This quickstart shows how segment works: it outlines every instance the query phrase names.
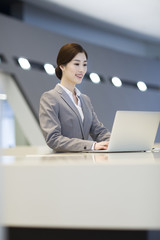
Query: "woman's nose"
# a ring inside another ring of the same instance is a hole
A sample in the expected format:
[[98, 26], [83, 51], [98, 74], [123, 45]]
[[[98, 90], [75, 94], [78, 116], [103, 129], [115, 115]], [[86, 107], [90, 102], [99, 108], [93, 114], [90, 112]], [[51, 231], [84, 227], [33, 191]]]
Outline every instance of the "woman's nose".
[[82, 72], [86, 71], [85, 70], [85, 67], [83, 65], [79, 67], [79, 71]]

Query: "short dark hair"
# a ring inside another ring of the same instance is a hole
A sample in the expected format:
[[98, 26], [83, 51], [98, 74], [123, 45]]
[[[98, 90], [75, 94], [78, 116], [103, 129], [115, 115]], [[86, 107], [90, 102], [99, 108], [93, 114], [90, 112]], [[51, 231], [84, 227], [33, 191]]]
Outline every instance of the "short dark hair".
[[57, 56], [57, 66], [55, 72], [57, 77], [60, 79], [62, 78], [62, 70], [60, 69], [60, 65], [65, 65], [71, 61], [78, 53], [84, 53], [87, 59], [88, 59], [88, 55], [87, 53], [82, 46], [76, 43], [69, 43], [61, 47]]

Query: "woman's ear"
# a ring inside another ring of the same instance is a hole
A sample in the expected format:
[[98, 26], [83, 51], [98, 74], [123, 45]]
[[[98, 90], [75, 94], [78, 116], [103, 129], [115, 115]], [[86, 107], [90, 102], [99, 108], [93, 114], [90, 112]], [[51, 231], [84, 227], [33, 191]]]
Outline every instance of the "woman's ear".
[[61, 65], [59, 66], [62, 71], [64, 70], [64, 65]]

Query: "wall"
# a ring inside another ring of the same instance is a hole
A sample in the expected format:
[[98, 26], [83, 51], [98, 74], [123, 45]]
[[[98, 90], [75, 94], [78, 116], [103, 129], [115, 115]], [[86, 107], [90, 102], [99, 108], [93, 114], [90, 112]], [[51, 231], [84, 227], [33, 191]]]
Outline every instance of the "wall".
[[160, 46], [156, 40], [151, 36], [144, 36], [143, 34], [134, 32], [118, 27], [115, 25], [107, 23], [78, 12], [74, 12], [74, 11], [61, 5], [56, 4], [53, 2], [50, 4], [41, 4], [44, 2], [38, 2], [38, 6], [36, 2], [30, 1], [30, 4], [26, 3], [22, 6], [23, 11], [21, 11], [23, 21], [32, 25], [37, 26], [44, 29], [67, 36], [72, 37], [77, 40], [85, 41], [92, 44], [105, 47], [134, 55], [143, 56], [153, 58], [160, 58]]
[[75, 38], [66, 36], [26, 24], [14, 19], [0, 15], [0, 29], [1, 33], [0, 42], [0, 53], [4, 54], [8, 62], [0, 65], [0, 69], [15, 75], [18, 85], [22, 88], [23, 92], [26, 97], [29, 104], [38, 118], [39, 102], [40, 97], [43, 92], [52, 88], [56, 85], [58, 81], [55, 76], [49, 76], [45, 73], [37, 70], [25, 71], [19, 68], [15, 63], [13, 58], [21, 56], [27, 57], [29, 59], [43, 63], [48, 62], [56, 64], [56, 58], [59, 48], [64, 44], [68, 42], [77, 42], [83, 45], [89, 55], [88, 72], [96, 72], [104, 76], [106, 82], [98, 85], [96, 85], [84, 79], [83, 84], [79, 87], [81, 91], [89, 95], [100, 120], [111, 130], [114, 115], [116, 110], [135, 110], [160, 111], [160, 92], [152, 90], [143, 93], [132, 87], [123, 87], [119, 89], [112, 86], [109, 81], [109, 77], [115, 75], [127, 80], [136, 82], [140, 80], [144, 81], [147, 83], [156, 84], [160, 85], [159, 79], [160, 73], [160, 64], [159, 60], [151, 59], [124, 53], [82, 41], [78, 41]]

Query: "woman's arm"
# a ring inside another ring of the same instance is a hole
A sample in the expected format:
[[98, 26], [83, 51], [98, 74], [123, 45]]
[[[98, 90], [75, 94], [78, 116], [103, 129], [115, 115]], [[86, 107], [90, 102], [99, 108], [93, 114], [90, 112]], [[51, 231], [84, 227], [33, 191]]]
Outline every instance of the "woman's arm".
[[90, 108], [92, 112], [92, 123], [90, 131], [90, 135], [94, 141], [99, 142], [105, 141], [109, 141], [110, 137], [110, 132], [105, 128], [107, 127], [104, 127], [103, 123], [101, 123], [98, 119], [97, 115], [96, 114], [89, 98], [88, 98], [90, 106]]
[[86, 140], [75, 138], [70, 138], [66, 136], [63, 136], [61, 132], [61, 123], [59, 117], [58, 118], [59, 112], [59, 104], [57, 100], [53, 99], [50, 94], [46, 93], [44, 93], [41, 98], [40, 101], [39, 119], [41, 128], [47, 144], [48, 146], [57, 152], [61, 152], [74, 151], [72, 152], [87, 150], [91, 150], [93, 143], [93, 141]]

